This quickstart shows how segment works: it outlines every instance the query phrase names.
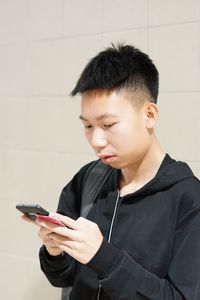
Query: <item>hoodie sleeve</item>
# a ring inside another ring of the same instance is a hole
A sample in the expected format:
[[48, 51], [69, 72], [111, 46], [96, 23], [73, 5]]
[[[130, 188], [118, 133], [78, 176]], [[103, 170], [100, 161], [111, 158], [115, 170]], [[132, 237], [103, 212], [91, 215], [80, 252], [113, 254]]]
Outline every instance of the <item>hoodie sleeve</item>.
[[128, 253], [118, 249], [104, 240], [99, 250], [93, 258], [88, 264], [98, 275], [102, 287], [111, 299], [120, 300], [140, 299], [155, 300], [200, 300], [200, 207], [189, 210], [179, 221], [175, 233], [173, 255], [167, 276], [164, 278], [160, 278], [154, 274], [145, 269], [134, 260]]
[[58, 287], [62, 287], [71, 286], [73, 285], [74, 275], [76, 267], [76, 265], [75, 260], [74, 260], [68, 255], [63, 253], [63, 254], [56, 256], [50, 256], [45, 247], [46, 246], [42, 246], [39, 253], [41, 270], [43, 271], [47, 278], [53, 286]]
[[[40, 248], [39, 255], [41, 269], [44, 273], [52, 285], [58, 287], [64, 287], [73, 285], [74, 278], [76, 267], [76, 261], [71, 257], [65, 253], [61, 255], [55, 256], [51, 256], [47, 251], [44, 245]], [[71, 218], [76, 219], [80, 216], [80, 212], [81, 194], [83, 183], [84, 177], [90, 165], [92, 166], [93, 162], [84, 166], [63, 189], [60, 197], [57, 212], [64, 215], [68, 216]]]

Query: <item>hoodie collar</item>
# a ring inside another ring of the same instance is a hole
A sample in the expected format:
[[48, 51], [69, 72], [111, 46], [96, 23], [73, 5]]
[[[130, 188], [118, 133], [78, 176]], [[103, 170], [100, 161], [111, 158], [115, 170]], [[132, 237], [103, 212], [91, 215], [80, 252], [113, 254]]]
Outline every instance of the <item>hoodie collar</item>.
[[[152, 179], [141, 188], [135, 192], [126, 195], [122, 198], [137, 197], [141, 197], [146, 196], [150, 194], [153, 194], [159, 191], [165, 190], [169, 188], [175, 184], [186, 179], [194, 176], [193, 172], [191, 170], [187, 164], [181, 161], [177, 161], [173, 159], [167, 154], [166, 154], [160, 166], [158, 171], [153, 179]], [[107, 187], [108, 189], [113, 191], [118, 189], [118, 185], [120, 173], [120, 170], [119, 170], [114, 169], [112, 173], [113, 174], [109, 179], [105, 187], [106, 188]]]

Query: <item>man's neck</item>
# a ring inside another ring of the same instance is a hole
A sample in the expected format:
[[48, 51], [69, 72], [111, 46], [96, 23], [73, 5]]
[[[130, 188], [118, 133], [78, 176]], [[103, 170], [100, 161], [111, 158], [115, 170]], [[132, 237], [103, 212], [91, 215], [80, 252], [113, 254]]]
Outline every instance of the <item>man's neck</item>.
[[121, 170], [120, 188], [121, 194], [122, 196], [128, 193], [133, 192], [141, 188], [142, 187], [152, 179], [154, 178], [166, 154], [161, 148], [159, 144], [156, 141], [145, 155], [142, 160], [125, 168]]

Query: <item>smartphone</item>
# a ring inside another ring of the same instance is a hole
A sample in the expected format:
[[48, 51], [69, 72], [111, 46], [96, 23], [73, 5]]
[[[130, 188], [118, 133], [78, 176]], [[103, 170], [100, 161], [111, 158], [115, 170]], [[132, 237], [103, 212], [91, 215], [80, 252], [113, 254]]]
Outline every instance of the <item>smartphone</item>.
[[48, 216], [49, 214], [49, 212], [39, 205], [35, 204], [18, 204], [17, 203], [16, 208], [26, 216], [31, 219], [34, 220], [36, 219], [37, 215], [41, 215]]
[[36, 217], [38, 220], [43, 221], [49, 222], [51, 223], [59, 226], [66, 227], [66, 225], [59, 220], [54, 217], [43, 215], [39, 215], [39, 213]]
[[17, 204], [16, 207], [17, 209], [29, 218], [35, 221], [36, 219], [36, 218], [41, 221], [45, 221], [59, 226], [66, 227], [66, 225], [54, 217], [49, 216], [49, 212], [39, 205], [35, 204]]

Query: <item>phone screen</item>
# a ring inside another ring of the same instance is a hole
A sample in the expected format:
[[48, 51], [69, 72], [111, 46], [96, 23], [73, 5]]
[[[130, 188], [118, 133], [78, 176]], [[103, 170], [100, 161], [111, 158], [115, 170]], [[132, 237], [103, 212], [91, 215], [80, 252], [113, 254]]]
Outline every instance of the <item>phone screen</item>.
[[59, 220], [54, 217], [42, 215], [37, 215], [37, 219], [41, 221], [44, 221], [49, 222], [56, 225], [64, 227], [66, 227], [64, 223], [63, 223]]

